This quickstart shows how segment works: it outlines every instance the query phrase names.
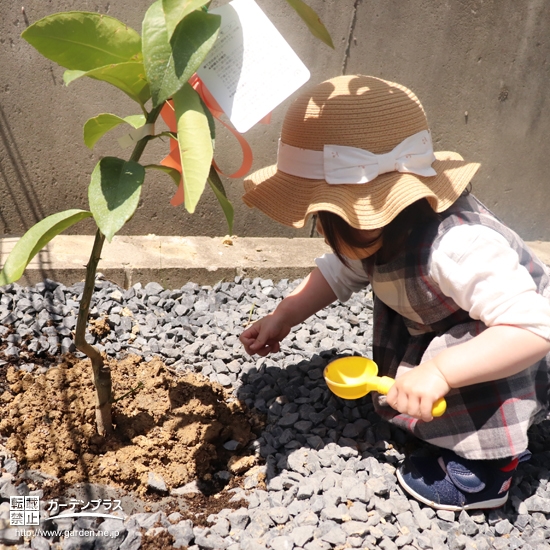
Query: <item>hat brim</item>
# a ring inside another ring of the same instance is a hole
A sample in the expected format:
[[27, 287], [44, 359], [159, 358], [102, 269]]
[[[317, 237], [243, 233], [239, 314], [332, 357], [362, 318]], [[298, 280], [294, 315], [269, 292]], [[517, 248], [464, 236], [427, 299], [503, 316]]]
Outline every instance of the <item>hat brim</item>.
[[419, 199], [426, 198], [433, 209], [437, 212], [442, 212], [451, 206], [460, 196], [479, 168], [481, 164], [464, 161], [458, 153], [450, 152], [435, 152], [436, 159], [432, 165], [436, 172], [437, 176], [423, 177], [408, 173], [393, 172], [382, 174], [367, 184], [329, 184], [324, 180], [311, 180], [290, 175], [278, 170], [276, 164], [257, 171], [244, 179], [245, 193], [242, 200], [250, 207], [255, 207], [279, 223], [297, 228], [303, 227], [308, 217], [318, 211], [328, 211], [337, 214], [353, 227], [360, 229], [374, 229], [383, 227], [391, 221], [406, 207]]

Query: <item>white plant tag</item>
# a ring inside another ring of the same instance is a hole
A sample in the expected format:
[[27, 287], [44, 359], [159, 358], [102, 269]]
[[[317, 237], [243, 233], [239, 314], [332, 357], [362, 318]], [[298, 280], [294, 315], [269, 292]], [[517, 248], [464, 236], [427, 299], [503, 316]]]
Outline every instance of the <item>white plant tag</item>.
[[310, 72], [254, 0], [234, 0], [223, 6], [210, 10], [210, 13], [219, 14], [222, 18], [218, 39], [197, 72], [204, 85], [216, 100], [233, 125], [240, 133], [244, 133], [272, 111], [277, 106], [305, 83], [310, 78]]

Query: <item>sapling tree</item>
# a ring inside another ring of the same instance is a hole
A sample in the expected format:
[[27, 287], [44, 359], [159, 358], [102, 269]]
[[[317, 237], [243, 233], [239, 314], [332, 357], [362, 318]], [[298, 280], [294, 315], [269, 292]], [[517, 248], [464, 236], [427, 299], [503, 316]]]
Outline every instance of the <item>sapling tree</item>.
[[[82, 220], [92, 217], [97, 227], [94, 242], [87, 268], [75, 335], [75, 346], [91, 360], [94, 384], [97, 392], [96, 411], [97, 432], [106, 437], [113, 431], [111, 414], [112, 392], [111, 372], [100, 352], [85, 339], [97, 268], [105, 238], [109, 242], [133, 215], [138, 205], [146, 171], [153, 169], [164, 171], [173, 179], [184, 199], [185, 209], [192, 214], [208, 182], [219, 201], [231, 232], [233, 219], [233, 208], [226, 196], [221, 180], [212, 165], [214, 148], [214, 124], [212, 116], [199, 95], [189, 82], [216, 41], [221, 23], [221, 17], [207, 12], [209, 2], [202, 0], [157, 0], [148, 9], [143, 19], [141, 35], [117, 19], [103, 14], [77, 11], [57, 13], [46, 17], [29, 26], [21, 36], [45, 57], [65, 68], [64, 81], [67, 85], [83, 77], [99, 80], [116, 87], [137, 103], [140, 113], [123, 118], [111, 113], [102, 113], [84, 123], [84, 142], [91, 149], [104, 134], [122, 124], [133, 128], [135, 141], [133, 151], [127, 160], [112, 156], [103, 157], [93, 169], [88, 190], [89, 210], [71, 209], [48, 216], [29, 229], [17, 243], [8, 257], [0, 274], [0, 285], [5, 285], [18, 280], [33, 257], [57, 235]], [[143, 165], [139, 161], [149, 141], [167, 133], [179, 154], [178, 167], [156, 164]], [[314, 35], [333, 47], [329, 34], [313, 10], [301, 0], [286, 0], [305, 22]], [[152, 136], [150, 131], [163, 108], [174, 110], [176, 132], [164, 132]]]

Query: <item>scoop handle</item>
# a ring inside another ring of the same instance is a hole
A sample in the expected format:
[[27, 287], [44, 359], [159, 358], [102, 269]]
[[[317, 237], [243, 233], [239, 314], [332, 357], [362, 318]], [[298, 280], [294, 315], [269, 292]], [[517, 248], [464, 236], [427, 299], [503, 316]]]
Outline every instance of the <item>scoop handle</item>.
[[[395, 380], [391, 378], [386, 376], [377, 377], [375, 390], [384, 395], [386, 395], [395, 382]], [[441, 416], [445, 413], [447, 405], [445, 398], [439, 398], [434, 404], [432, 408], [432, 416], [437, 417]]]

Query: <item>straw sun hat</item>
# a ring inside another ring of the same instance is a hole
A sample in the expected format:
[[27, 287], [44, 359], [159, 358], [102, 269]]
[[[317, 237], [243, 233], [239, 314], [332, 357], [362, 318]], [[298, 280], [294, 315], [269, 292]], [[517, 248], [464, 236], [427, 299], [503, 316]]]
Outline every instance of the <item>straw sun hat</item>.
[[255, 207], [280, 223], [298, 228], [303, 226], [308, 216], [318, 211], [330, 211], [340, 216], [357, 229], [373, 229], [385, 226], [405, 207], [424, 197], [436, 212], [442, 212], [453, 204], [468, 184], [480, 165], [464, 161], [459, 154], [452, 152], [433, 152], [431, 137], [424, 110], [416, 96], [404, 86], [369, 76], [349, 75], [328, 80], [301, 94], [288, 109], [282, 128], [277, 164], [257, 171], [246, 178], [243, 200], [250, 207]]

